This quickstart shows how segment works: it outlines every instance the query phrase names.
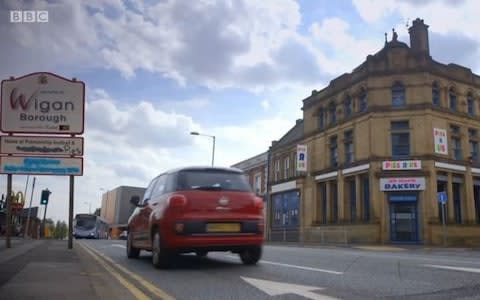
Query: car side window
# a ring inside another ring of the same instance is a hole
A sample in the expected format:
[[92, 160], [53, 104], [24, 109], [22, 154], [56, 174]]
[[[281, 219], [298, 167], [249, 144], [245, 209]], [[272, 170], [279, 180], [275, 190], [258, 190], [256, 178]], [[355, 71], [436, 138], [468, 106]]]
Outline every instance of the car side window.
[[151, 182], [147, 188], [144, 195], [142, 202], [142, 204], [146, 204], [150, 199], [152, 195], [152, 193], [155, 187], [157, 180], [158, 182], [158, 177], [151, 181]]
[[152, 193], [151, 197], [156, 197], [163, 194], [165, 189], [166, 180], [167, 174], [165, 174], [160, 176], [159, 176]]
[[176, 177], [177, 179], [176, 173], [172, 173], [174, 174], [168, 174], [166, 179], [165, 190], [164, 192], [166, 193], [170, 193], [175, 191], [176, 189]]

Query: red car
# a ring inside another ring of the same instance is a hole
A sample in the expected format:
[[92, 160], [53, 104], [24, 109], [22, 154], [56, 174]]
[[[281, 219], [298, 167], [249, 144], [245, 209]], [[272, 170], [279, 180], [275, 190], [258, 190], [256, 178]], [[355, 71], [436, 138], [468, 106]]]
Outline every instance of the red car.
[[231, 168], [207, 167], [189, 167], [169, 171], [158, 176], [150, 182], [142, 200], [137, 196], [132, 197], [131, 202], [137, 207], [131, 216], [128, 223], [127, 254], [128, 258], [137, 258], [142, 250], [152, 251], [152, 262], [155, 267], [162, 268], [170, 266], [172, 254], [193, 252], [200, 256], [206, 256], [209, 251], [231, 251], [238, 254], [244, 264], [256, 264], [261, 257], [262, 251], [264, 226], [263, 209], [263, 200], [254, 194], [242, 170]]

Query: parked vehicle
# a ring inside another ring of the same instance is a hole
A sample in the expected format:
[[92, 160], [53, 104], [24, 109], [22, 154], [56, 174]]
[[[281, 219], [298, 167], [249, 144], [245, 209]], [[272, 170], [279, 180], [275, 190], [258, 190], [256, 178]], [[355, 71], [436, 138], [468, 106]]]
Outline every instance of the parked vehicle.
[[152, 265], [162, 268], [170, 266], [172, 254], [193, 252], [200, 256], [206, 256], [209, 251], [230, 251], [239, 255], [244, 264], [256, 264], [261, 257], [262, 251], [264, 226], [263, 209], [263, 200], [254, 194], [242, 170], [231, 168], [207, 167], [189, 167], [169, 171], [158, 176], [151, 181], [142, 199], [135, 196], [130, 200], [136, 207], [128, 222], [127, 254], [128, 258], [137, 258], [142, 250], [152, 251]]
[[107, 222], [100, 217], [92, 214], [77, 214], [74, 219], [73, 236], [78, 239], [79, 238], [104, 239], [108, 239], [108, 234], [109, 228]]
[[128, 236], [128, 232], [127, 231], [123, 231], [119, 236], [119, 239], [124, 240], [126, 240]]

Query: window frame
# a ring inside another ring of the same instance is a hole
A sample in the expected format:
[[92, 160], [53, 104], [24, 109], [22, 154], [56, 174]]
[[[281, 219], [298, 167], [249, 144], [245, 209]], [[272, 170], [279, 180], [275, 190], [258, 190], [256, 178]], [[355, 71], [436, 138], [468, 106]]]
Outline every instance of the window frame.
[[391, 95], [392, 107], [405, 107], [407, 103], [406, 98], [406, 89], [404, 84], [400, 81], [397, 81], [392, 85], [391, 90]]
[[[391, 150], [392, 158], [402, 158], [409, 157], [411, 154], [410, 128], [410, 124], [408, 120], [399, 120], [397, 121], [391, 121], [391, 125], [390, 129], [391, 133]], [[404, 145], [402, 144], [398, 144], [394, 143], [394, 137], [399, 137], [403, 136], [406, 135], [408, 139], [408, 143]], [[407, 153], [399, 152], [398, 151], [399, 146], [402, 147], [408, 147], [408, 151]], [[397, 126], [401, 124], [403, 124], [402, 123], [407, 125], [405, 126]]]

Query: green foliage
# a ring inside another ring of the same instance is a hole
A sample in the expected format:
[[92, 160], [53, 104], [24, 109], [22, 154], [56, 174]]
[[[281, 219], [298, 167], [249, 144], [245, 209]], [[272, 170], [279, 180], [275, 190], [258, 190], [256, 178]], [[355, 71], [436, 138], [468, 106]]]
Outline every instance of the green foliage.
[[68, 228], [67, 224], [63, 221], [57, 221], [54, 225], [52, 220], [52, 224], [49, 224], [51, 228], [52, 236], [52, 238], [57, 239], [65, 239], [67, 236], [68, 232]]

